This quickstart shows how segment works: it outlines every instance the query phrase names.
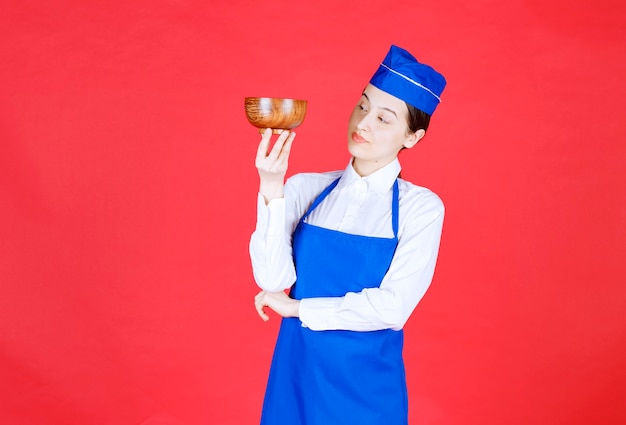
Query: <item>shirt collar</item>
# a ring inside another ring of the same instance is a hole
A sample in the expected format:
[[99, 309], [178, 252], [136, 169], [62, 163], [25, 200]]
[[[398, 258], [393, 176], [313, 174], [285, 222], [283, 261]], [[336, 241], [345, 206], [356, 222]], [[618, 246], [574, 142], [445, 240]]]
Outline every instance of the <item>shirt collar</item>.
[[401, 166], [398, 159], [396, 157], [392, 162], [368, 176], [364, 177], [359, 176], [352, 166], [352, 159], [351, 159], [339, 181], [337, 187], [340, 190], [350, 185], [357, 180], [362, 180], [366, 181], [368, 185], [368, 189], [371, 189], [381, 197], [387, 194], [391, 189], [401, 170]]

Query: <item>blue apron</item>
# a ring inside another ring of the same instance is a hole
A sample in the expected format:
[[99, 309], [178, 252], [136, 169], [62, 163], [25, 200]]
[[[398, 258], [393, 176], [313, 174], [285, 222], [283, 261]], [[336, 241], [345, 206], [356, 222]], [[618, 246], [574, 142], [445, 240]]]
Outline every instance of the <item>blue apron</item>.
[[[408, 407], [405, 372], [402, 356], [403, 332], [389, 329], [365, 332], [340, 330], [314, 331], [304, 327], [298, 318], [283, 318], [273, 357], [262, 413], [261, 425], [406, 425], [408, 421]], [[365, 288], [378, 288], [389, 267], [397, 245], [398, 215], [398, 181], [393, 186], [392, 216], [393, 238], [383, 238], [355, 235], [323, 228], [305, 223], [307, 217], [338, 184], [338, 178], [320, 194], [300, 221], [293, 235], [293, 253], [297, 278], [289, 296], [295, 299], [318, 297], [340, 297], [349, 292], [359, 292]]]

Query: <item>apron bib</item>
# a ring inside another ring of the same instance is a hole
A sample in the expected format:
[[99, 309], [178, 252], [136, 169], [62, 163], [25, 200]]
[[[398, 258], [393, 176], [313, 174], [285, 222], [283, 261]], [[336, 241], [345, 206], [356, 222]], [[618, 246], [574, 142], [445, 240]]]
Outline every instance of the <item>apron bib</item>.
[[[314, 331], [304, 327], [298, 318], [283, 318], [274, 353], [262, 412], [261, 425], [407, 425], [408, 407], [405, 373], [402, 357], [403, 332], [390, 329], [366, 332], [338, 330]], [[397, 245], [398, 215], [398, 181], [393, 186], [392, 216], [393, 238], [384, 238], [354, 235], [307, 224], [304, 220], [338, 184], [338, 178], [320, 194], [300, 221], [293, 235], [293, 253], [297, 279], [289, 295], [295, 299], [318, 297], [340, 297], [349, 292], [359, 292], [364, 289], [379, 287], [389, 267]]]

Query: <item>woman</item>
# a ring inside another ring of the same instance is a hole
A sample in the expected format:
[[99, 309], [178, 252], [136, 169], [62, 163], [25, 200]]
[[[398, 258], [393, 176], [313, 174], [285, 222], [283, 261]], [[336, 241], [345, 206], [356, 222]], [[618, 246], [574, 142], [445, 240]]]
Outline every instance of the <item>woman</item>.
[[[399, 150], [412, 148], [423, 137], [446, 83], [444, 77], [429, 66], [419, 63], [410, 53], [396, 46], [392, 47], [365, 89], [350, 117], [348, 128], [348, 149], [352, 157], [345, 171], [297, 174], [284, 183], [288, 160], [295, 133], [283, 132], [269, 150], [271, 130], [263, 132], [255, 163], [260, 177], [257, 225], [249, 244], [255, 280], [262, 290], [255, 298], [255, 306], [262, 319], [269, 320], [264, 307], [269, 307], [283, 317], [270, 372], [261, 420], [262, 425], [407, 424], [408, 407], [404, 367], [402, 358], [403, 326], [430, 284], [434, 271], [444, 215], [443, 203], [433, 192], [400, 179]], [[291, 287], [289, 296], [283, 291]]]

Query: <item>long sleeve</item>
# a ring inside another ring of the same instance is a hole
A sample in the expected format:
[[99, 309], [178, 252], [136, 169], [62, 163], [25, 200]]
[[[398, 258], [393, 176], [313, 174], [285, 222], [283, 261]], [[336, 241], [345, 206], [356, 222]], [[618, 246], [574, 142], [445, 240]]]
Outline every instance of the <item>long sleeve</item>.
[[259, 192], [257, 199], [257, 222], [255, 230], [252, 235], [249, 246], [254, 278], [260, 288], [270, 292], [276, 292], [291, 287], [295, 281], [296, 275], [292, 258], [291, 233], [286, 230], [285, 215], [285, 198], [271, 200], [267, 206], [263, 197]]
[[296, 279], [292, 253], [292, 235], [301, 217], [308, 208], [315, 197], [331, 182], [341, 174], [339, 171], [328, 173], [313, 173], [296, 175], [287, 180], [285, 187], [285, 198], [271, 200], [267, 206], [262, 195], [258, 193], [257, 200], [257, 220], [255, 229], [250, 239], [249, 248], [254, 278], [259, 287], [269, 292], [277, 292], [291, 287]]

